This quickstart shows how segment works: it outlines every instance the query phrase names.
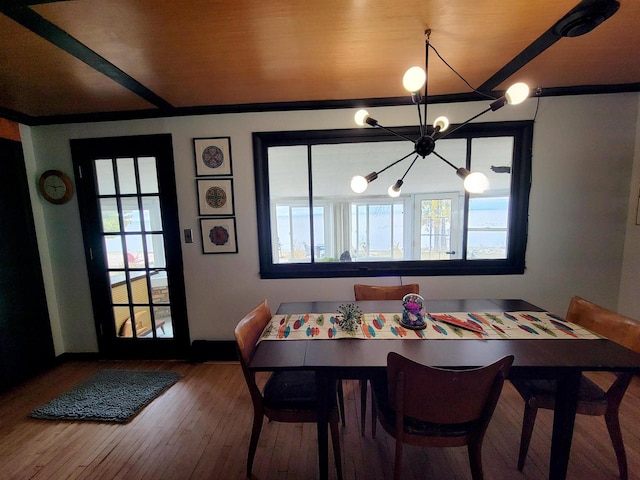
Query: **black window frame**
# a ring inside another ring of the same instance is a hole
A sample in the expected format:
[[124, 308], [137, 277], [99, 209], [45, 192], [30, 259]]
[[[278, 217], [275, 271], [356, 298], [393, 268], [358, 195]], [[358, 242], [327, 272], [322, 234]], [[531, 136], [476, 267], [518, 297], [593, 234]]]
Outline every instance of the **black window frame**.
[[[399, 276], [424, 276], [495, 275], [523, 274], [526, 267], [525, 261], [528, 236], [528, 212], [531, 183], [533, 121], [509, 121], [505, 122], [470, 123], [446, 138], [481, 138], [511, 136], [514, 140], [510, 195], [510, 211], [508, 224], [509, 238], [506, 259], [409, 260], [377, 262], [314, 262], [313, 252], [310, 263], [273, 263], [272, 252], [268, 158], [268, 148], [281, 146], [307, 146], [308, 152], [313, 145], [362, 142], [399, 141], [398, 137], [379, 129], [352, 129], [252, 132], [260, 267], [260, 277], [264, 279]], [[397, 127], [395, 131], [411, 138], [419, 138], [418, 127]], [[465, 194], [465, 211], [468, 207], [469, 195]], [[466, 221], [462, 232], [466, 239], [467, 227]], [[308, 160], [309, 177], [311, 180], [311, 162]], [[467, 165], [457, 165], [469, 167], [470, 158], [466, 158]], [[313, 197], [310, 190], [309, 195], [311, 205]], [[451, 159], [456, 165], [460, 159]]]

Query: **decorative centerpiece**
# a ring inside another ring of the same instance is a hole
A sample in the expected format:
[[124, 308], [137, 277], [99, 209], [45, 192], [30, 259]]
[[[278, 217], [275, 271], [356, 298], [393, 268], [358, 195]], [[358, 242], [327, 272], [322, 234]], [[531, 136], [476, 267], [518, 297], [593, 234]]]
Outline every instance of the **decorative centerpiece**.
[[361, 322], [362, 311], [358, 305], [351, 303], [343, 304], [338, 307], [338, 313], [340, 314], [337, 318], [338, 326], [345, 331], [351, 334], [354, 334]]
[[403, 305], [402, 320], [401, 322], [404, 327], [409, 329], [416, 330], [424, 329], [426, 327], [425, 318], [425, 313], [423, 309], [423, 305], [424, 301], [423, 297], [417, 294], [408, 294], [404, 296], [402, 301]]

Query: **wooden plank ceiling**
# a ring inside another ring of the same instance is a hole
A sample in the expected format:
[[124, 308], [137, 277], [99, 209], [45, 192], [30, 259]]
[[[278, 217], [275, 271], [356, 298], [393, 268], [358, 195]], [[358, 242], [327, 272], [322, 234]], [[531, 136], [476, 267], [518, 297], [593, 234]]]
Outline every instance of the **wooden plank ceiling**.
[[[291, 104], [348, 106], [360, 98], [391, 102], [407, 97], [400, 80], [408, 66], [425, 64], [424, 30], [430, 28], [432, 46], [475, 88], [498, 92], [514, 81], [525, 81], [544, 93], [570, 88], [604, 88], [611, 91], [638, 90], [640, 74], [640, 1], [621, 0], [618, 12], [587, 35], [571, 38], [549, 34], [551, 27], [576, 6], [612, 0], [510, 0], [454, 1], [444, 0], [338, 0], [310, 1], [108, 0], [0, 2], [0, 114], [34, 124], [110, 114], [167, 115], [221, 110], [264, 109]], [[469, 95], [472, 91], [430, 50], [429, 65], [429, 96]], [[524, 61], [517, 56], [531, 45], [531, 52]]]

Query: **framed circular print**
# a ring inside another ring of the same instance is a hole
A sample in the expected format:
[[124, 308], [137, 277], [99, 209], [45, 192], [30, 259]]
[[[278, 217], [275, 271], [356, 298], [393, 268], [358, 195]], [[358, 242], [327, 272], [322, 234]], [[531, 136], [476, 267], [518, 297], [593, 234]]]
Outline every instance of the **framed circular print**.
[[230, 137], [215, 137], [213, 138], [194, 138], [194, 153], [196, 165], [196, 176], [232, 176], [231, 152]]
[[204, 216], [230, 216], [234, 214], [233, 185], [232, 179], [197, 179], [197, 184], [199, 215]]
[[58, 170], [47, 170], [40, 176], [38, 186], [40, 192], [44, 199], [53, 204], [57, 205], [66, 203], [71, 199], [73, 192], [73, 186], [69, 177], [64, 173]]
[[203, 254], [230, 253], [238, 253], [236, 233], [236, 221], [234, 217], [223, 217], [221, 218], [201, 218], [200, 222]]

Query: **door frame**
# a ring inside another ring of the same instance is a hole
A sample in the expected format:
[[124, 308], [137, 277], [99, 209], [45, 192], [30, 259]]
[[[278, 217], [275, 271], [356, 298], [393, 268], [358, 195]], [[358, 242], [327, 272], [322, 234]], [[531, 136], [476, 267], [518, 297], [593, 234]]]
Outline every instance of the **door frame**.
[[[70, 140], [83, 236], [99, 353], [110, 358], [188, 358], [190, 345], [178, 210], [172, 140], [171, 134], [155, 134], [119, 137], [108, 137]], [[170, 289], [173, 338], [119, 338], [115, 329], [111, 299], [111, 284], [107, 270], [102, 239], [102, 229], [99, 203], [96, 191], [96, 182], [93, 161], [100, 158], [132, 157], [153, 156], [156, 160], [165, 243], [166, 267]]]

